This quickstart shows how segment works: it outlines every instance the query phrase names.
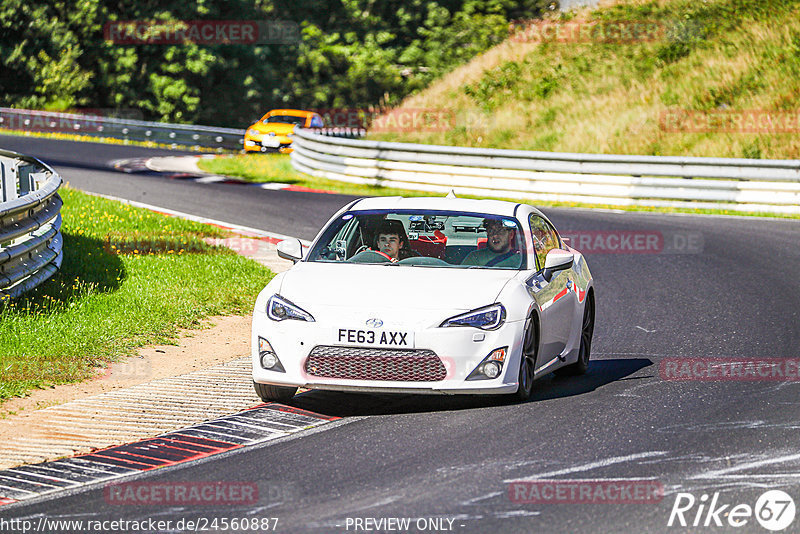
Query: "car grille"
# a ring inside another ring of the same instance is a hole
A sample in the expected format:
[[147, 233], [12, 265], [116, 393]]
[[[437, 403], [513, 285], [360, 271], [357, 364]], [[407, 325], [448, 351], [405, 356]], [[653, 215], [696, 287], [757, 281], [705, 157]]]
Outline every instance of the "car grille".
[[446, 370], [440, 358], [431, 350], [392, 350], [371, 348], [324, 346], [317, 346], [311, 352], [305, 364], [305, 370], [308, 375], [317, 377], [362, 380], [409, 381], [438, 381], [446, 378]]

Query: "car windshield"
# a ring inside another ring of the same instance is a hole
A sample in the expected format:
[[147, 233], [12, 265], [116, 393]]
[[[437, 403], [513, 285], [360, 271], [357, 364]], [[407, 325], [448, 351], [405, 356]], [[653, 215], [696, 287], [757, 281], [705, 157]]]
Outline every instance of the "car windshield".
[[494, 215], [451, 211], [413, 210], [371, 210], [347, 212], [340, 216], [327, 227], [308, 256], [309, 262], [376, 264], [454, 268], [499, 269], [526, 269], [524, 236], [515, 218]]
[[288, 115], [272, 115], [274, 116], [267, 117], [264, 121], [264, 123], [280, 123], [298, 125], [303, 126], [305, 123], [305, 117], [294, 116]]

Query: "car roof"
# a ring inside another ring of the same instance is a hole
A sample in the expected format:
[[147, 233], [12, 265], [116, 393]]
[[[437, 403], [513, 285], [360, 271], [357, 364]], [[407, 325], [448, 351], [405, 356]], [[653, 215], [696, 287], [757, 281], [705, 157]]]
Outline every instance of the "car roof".
[[273, 109], [266, 114], [270, 116], [275, 115], [286, 115], [302, 117], [307, 117], [315, 113], [311, 111], [300, 110], [294, 109]]
[[372, 197], [359, 200], [349, 208], [353, 211], [370, 210], [398, 210], [413, 209], [459, 211], [506, 216], [513, 217], [519, 204], [514, 202], [483, 199], [468, 199], [437, 197]]

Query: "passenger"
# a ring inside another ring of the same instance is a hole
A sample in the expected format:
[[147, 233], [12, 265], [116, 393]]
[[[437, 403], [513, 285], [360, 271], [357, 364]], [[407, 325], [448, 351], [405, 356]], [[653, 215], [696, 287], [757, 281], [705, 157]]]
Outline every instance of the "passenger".
[[473, 265], [491, 267], [510, 267], [519, 268], [522, 255], [514, 247], [516, 236], [516, 228], [507, 226], [499, 219], [484, 219], [484, 225], [487, 235], [487, 247], [473, 251], [463, 260], [462, 265]]

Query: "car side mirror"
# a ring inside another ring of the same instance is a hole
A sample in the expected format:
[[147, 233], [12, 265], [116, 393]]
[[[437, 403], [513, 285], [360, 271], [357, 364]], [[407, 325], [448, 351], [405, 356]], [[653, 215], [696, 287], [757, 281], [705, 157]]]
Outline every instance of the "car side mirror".
[[547, 254], [545, 260], [545, 265], [543, 273], [543, 277], [549, 282], [555, 272], [567, 269], [573, 266], [574, 262], [574, 257], [572, 253], [558, 248], [553, 248]]
[[278, 242], [277, 249], [278, 256], [284, 259], [289, 260], [295, 263], [301, 260], [303, 255], [302, 245], [299, 239], [294, 238], [288, 239]]

